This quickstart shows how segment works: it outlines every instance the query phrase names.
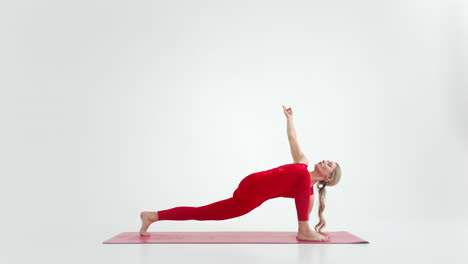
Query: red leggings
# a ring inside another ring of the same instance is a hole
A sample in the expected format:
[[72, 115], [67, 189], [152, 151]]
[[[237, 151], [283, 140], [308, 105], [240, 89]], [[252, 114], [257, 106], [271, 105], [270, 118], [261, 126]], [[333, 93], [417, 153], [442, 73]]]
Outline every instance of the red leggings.
[[175, 207], [170, 209], [158, 211], [158, 216], [159, 220], [201, 220], [223, 220], [238, 217], [248, 213], [266, 201], [273, 198], [280, 197], [294, 198], [297, 214], [298, 221], [308, 221], [310, 195], [314, 193], [311, 187], [311, 180], [306, 164], [298, 163], [284, 165], [276, 168], [251, 174], [241, 180], [238, 187], [234, 192], [232, 197], [203, 206], [197, 207]]

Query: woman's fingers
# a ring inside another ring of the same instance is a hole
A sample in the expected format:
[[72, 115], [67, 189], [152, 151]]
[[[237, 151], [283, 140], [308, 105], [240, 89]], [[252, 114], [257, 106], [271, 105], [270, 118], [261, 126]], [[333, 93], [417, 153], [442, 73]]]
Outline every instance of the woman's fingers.
[[292, 108], [293, 107], [286, 108], [283, 104], [282, 108], [283, 106], [283, 110], [285, 114], [287, 117], [292, 116], [293, 113]]

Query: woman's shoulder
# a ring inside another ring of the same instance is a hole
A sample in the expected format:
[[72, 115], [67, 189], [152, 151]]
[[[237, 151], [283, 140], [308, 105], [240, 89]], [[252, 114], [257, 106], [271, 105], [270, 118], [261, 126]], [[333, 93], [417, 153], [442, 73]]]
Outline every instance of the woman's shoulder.
[[297, 162], [295, 163], [291, 163], [287, 165], [299, 166], [303, 166], [308, 167], [308, 164], [306, 163], [301, 162]]
[[308, 164], [302, 163], [287, 163], [289, 164], [285, 164], [278, 167], [276, 168], [307, 168], [308, 166]]

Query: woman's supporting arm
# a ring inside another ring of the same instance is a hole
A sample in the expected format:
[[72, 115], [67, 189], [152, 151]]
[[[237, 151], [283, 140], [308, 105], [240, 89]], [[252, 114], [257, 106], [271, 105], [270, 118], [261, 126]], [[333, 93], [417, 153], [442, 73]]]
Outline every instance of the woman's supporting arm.
[[309, 216], [311, 212], [313, 207], [314, 202], [315, 198], [314, 200], [314, 195], [312, 195], [310, 196], [309, 209]]

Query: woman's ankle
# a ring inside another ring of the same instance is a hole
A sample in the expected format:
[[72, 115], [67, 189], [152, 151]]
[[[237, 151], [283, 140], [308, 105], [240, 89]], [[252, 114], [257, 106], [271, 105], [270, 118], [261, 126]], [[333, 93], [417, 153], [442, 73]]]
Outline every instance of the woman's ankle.
[[155, 222], [155, 221], [159, 220], [158, 217], [159, 219], [158, 214], [158, 212], [156, 211], [152, 212], [151, 213], [151, 221]]
[[307, 233], [311, 231], [312, 231], [312, 230], [309, 225], [309, 222], [307, 221], [299, 221], [298, 226], [298, 232], [301, 233]]

